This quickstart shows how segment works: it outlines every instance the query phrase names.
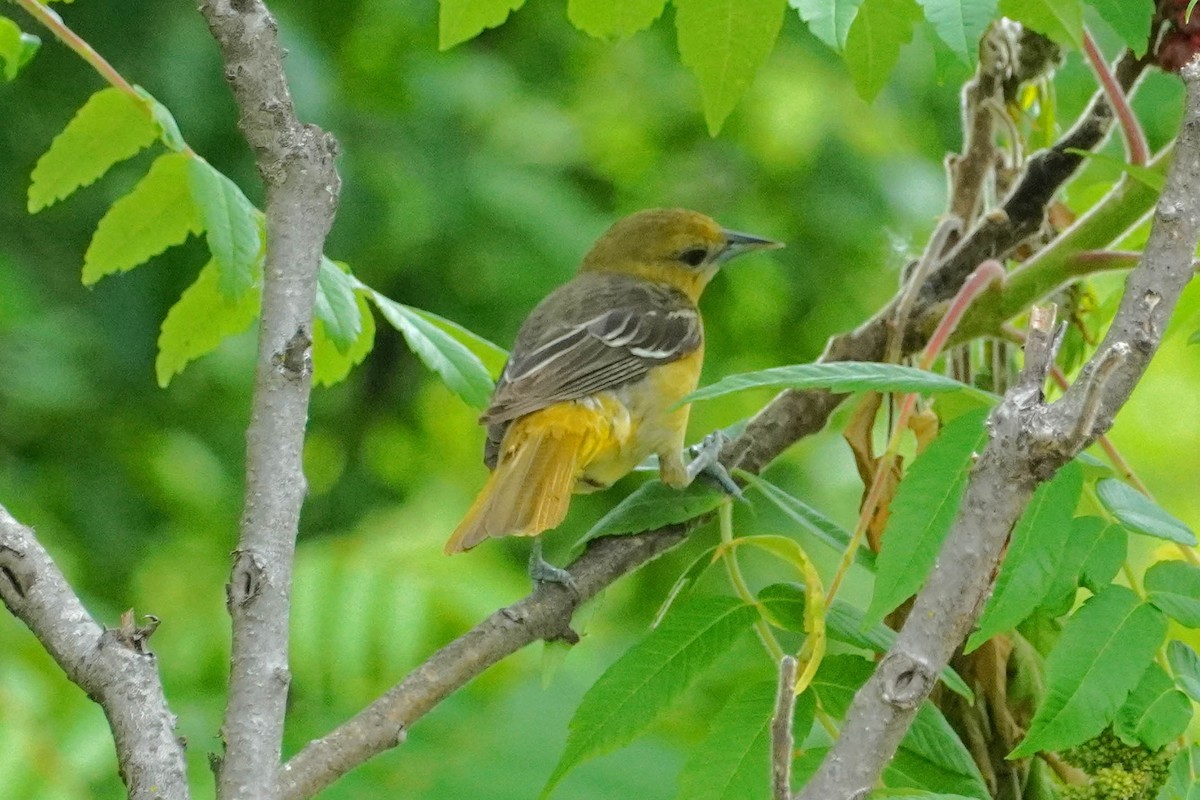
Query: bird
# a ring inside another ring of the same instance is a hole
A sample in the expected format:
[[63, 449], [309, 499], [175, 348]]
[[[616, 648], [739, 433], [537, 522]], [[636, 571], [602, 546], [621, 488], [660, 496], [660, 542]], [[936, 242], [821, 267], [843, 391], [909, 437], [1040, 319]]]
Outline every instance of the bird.
[[572, 493], [588, 493], [607, 488], [652, 455], [657, 456], [661, 481], [681, 490], [707, 470], [729, 491], [738, 491], [717, 459], [724, 439], [716, 434], [706, 437], [689, 462], [684, 462], [689, 406], [679, 402], [697, 387], [704, 354], [704, 325], [696, 303], [723, 263], [745, 252], [783, 247], [777, 241], [726, 229], [703, 213], [677, 208], [641, 210], [614, 223], [584, 256], [577, 275], [544, 298], [522, 323], [487, 408], [478, 421], [487, 427], [484, 462], [492, 472], [445, 546], [447, 555], [465, 551], [489, 538], [513, 535], [535, 537], [529, 568], [534, 581], [574, 585], [570, 573], [543, 561], [539, 535], [558, 526], [566, 517]]

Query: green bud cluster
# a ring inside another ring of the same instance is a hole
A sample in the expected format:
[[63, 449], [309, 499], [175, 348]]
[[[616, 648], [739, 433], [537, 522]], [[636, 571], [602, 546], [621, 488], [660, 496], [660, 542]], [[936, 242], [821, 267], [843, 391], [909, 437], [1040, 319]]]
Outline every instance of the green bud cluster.
[[1088, 773], [1091, 777], [1089, 784], [1068, 786], [1061, 793], [1062, 800], [1153, 800], [1167, 777], [1171, 754], [1165, 749], [1154, 752], [1141, 745], [1129, 746], [1120, 741], [1109, 728], [1095, 738], [1063, 753], [1064, 760]]

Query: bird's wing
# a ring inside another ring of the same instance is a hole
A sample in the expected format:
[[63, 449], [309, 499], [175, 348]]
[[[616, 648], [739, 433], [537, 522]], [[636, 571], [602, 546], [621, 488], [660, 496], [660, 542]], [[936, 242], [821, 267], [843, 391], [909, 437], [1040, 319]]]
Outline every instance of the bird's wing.
[[703, 342], [702, 326], [698, 312], [690, 306], [666, 307], [633, 302], [621, 307], [609, 309], [583, 321], [553, 330], [532, 349], [513, 352], [482, 421], [490, 424], [506, 422], [557, 402], [581, 398], [634, 381], [642, 377], [654, 366], [676, 360], [695, 350]]

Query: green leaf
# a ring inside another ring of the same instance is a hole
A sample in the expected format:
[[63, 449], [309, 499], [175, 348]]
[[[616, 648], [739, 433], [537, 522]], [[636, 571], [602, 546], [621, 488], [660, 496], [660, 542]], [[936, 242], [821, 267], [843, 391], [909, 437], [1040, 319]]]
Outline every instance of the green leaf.
[[[1082, 49], [1083, 21], [1083, 7], [1080, 0], [1000, 0], [999, 13], [1061, 44], [1069, 44]], [[1116, 0], [1120, 2], [1129, 2], [1129, 0]]]
[[1173, 640], [1168, 644], [1167, 653], [1168, 663], [1179, 687], [1194, 700], [1200, 703], [1200, 656], [1187, 644], [1178, 640]]
[[335, 262], [322, 255], [318, 273], [318, 282], [314, 308], [314, 316], [324, 323], [325, 332], [342, 355], [359, 339], [363, 324], [363, 314], [355, 292], [356, 282], [344, 263]]
[[783, 0], [675, 0], [677, 37], [681, 60], [696, 76], [700, 84], [709, 134], [716, 136], [728, 116], [752, 82], [756, 73], [772, 51], [784, 18], [785, 6]]
[[14, 80], [21, 68], [25, 65], [35, 56], [41, 45], [40, 37], [23, 32], [16, 23], [6, 17], [0, 16], [0, 58], [4, 63], [3, 75], [6, 81]]
[[1168, 780], [1157, 795], [1156, 800], [1200, 800], [1200, 782], [1197, 778], [1200, 773], [1200, 747], [1194, 744], [1180, 750], [1173, 759], [1169, 769]]
[[497, 27], [505, 22], [511, 12], [517, 10], [524, 4], [524, 0], [439, 0], [439, 50], [445, 50], [473, 38], [486, 29]]
[[902, 365], [867, 362], [831, 362], [793, 365], [728, 376], [685, 397], [680, 404], [705, 400], [750, 389], [826, 389], [840, 393], [871, 390], [883, 392], [940, 392], [977, 391], [958, 381], [943, 375]]
[[1188, 345], [1200, 344], [1200, 329], [1196, 330], [1189, 337], [1187, 341]]
[[1047, 695], [1036, 713], [1025, 738], [1009, 757], [1025, 757], [1042, 750], [1060, 750], [1077, 745], [1095, 736], [1109, 724], [1154, 657], [1165, 636], [1168, 621], [1159, 610], [1143, 602], [1128, 588], [1113, 584], [1088, 600], [1067, 623], [1059, 641], [1046, 662]]
[[1033, 612], [1048, 595], [1052, 587], [1072, 531], [1072, 519], [1083, 488], [1083, 468], [1073, 461], [1065, 465], [1053, 479], [1039, 487], [1012, 532], [1009, 545], [992, 593], [976, 630], [968, 640], [965, 651], [969, 653], [996, 634], [1012, 629]]
[[237, 298], [251, 287], [260, 271], [263, 255], [263, 241], [260, 235], [260, 214], [232, 181], [199, 157], [191, 157], [189, 161], [189, 172], [192, 197], [201, 218], [210, 252], [220, 274], [220, 288], [229, 298]]
[[1149, 602], [1153, 604], [1178, 622], [1190, 628], [1200, 628], [1200, 567], [1180, 561], [1163, 561], [1155, 564], [1147, 570], [1144, 580]]
[[[851, 542], [852, 534], [816, 510], [759, 476], [744, 471], [739, 473], [749, 484], [758, 490], [787, 516], [813, 534], [816, 538], [825, 543], [838, 552], [844, 552]], [[855, 553], [855, 562], [869, 569], [874, 569], [876, 555], [867, 547], [860, 544]]]
[[983, 408], [963, 414], [945, 426], [939, 435], [913, 463], [899, 485], [882, 539], [882, 548], [876, 560], [877, 572], [873, 597], [865, 618], [870, 624], [876, 623], [919, 589], [932, 566], [955, 517], [963, 494], [974, 453], [982, 448], [988, 438], [983, 423], [987, 413]]
[[[887, 652], [895, 641], [896, 632], [881, 623], [869, 626], [864, 623], [864, 616], [861, 610], [839, 598], [835, 598], [834, 602], [826, 611], [826, 624], [829, 638], [857, 647], [879, 653]], [[805, 589], [802, 584], [790, 583], [770, 584], [759, 592], [758, 599], [771, 615], [773, 624], [784, 629], [804, 633]], [[940, 679], [952, 691], [973, 702], [974, 694], [959, 675], [949, 667], [945, 667], [940, 674]]]
[[[989, 797], [983, 779], [965, 747], [943, 716], [932, 704], [926, 701], [922, 705], [896, 756], [885, 770], [884, 782], [888, 787], [901, 788], [906, 787], [953, 793], [984, 800]], [[855, 693], [867, 681], [874, 669], [874, 664], [856, 656], [832, 655], [824, 660], [812, 684], [823, 710], [837, 718], [844, 717]]]
[[161, 103], [142, 87], [134, 86], [135, 90], [149, 105], [153, 122], [157, 129], [159, 139], [171, 150], [180, 152], [186, 149], [187, 145], [171, 112]]
[[972, 800], [971, 797], [955, 794], [936, 793], [925, 791], [916, 791], [906, 788], [899, 789], [882, 789], [874, 791], [868, 796], [868, 800]]
[[959, 59], [970, 66], [977, 58], [980, 39], [996, 14], [998, 0], [917, 0], [924, 9], [925, 16], [932, 25], [942, 41], [946, 43]]
[[480, 360], [460, 342], [429, 322], [414, 309], [391, 300], [378, 292], [371, 290], [368, 295], [383, 315], [405, 338], [409, 346], [422, 362], [439, 376], [451, 390], [472, 407], [482, 409], [487, 406], [494, 384]]
[[816, 37], [833, 49], [840, 52], [846, 45], [848, 32], [863, 0], [789, 0], [789, 4], [798, 11], [799, 15]]
[[459, 342], [479, 359], [493, 379], [498, 379], [509, 356], [506, 350], [455, 322], [423, 309], [412, 308], [412, 311]]
[[39, 159], [33, 170], [28, 195], [28, 211], [35, 213], [68, 196], [77, 189], [90, 184], [99, 178], [114, 164], [131, 157], [155, 141], [156, 131], [145, 107], [127, 94], [115, 88], [105, 88], [93, 94], [52, 142], [50, 148]]
[[580, 539], [579, 544], [601, 536], [636, 533], [686, 521], [717, 508], [729, 496], [702, 481], [695, 481], [684, 489], [674, 489], [656, 479], [646, 482], [627, 496], [603, 517]]
[[1104, 529], [1084, 563], [1081, 576], [1082, 585], [1097, 594], [1104, 588], [1109, 585], [1127, 558], [1128, 534], [1122, 526], [1114, 524]]
[[[1073, 605], [1084, 564], [1106, 527], [1105, 521], [1099, 517], [1083, 516], [1070, 520], [1070, 530], [1065, 547], [1056, 567], [1050, 586], [1038, 608], [1052, 609], [1051, 616], [1065, 615]], [[1062, 604], [1061, 608], [1055, 604]]]
[[1099, 499], [1106, 509], [1128, 528], [1135, 532], [1191, 546], [1197, 546], [1196, 536], [1187, 525], [1170, 514], [1128, 484], [1114, 478], [1100, 480], [1096, 488]]
[[201, 269], [197, 279], [181, 296], [168, 312], [161, 326], [155, 367], [157, 382], [163, 388], [192, 361], [214, 350], [224, 339], [247, 330], [258, 316], [261, 295], [257, 289], [247, 292], [237, 299], [230, 299], [220, 291], [218, 285], [219, 275], [217, 267], [211, 261]]
[[1076, 148], [1066, 148], [1064, 152], [1066, 152], [1107, 164], [1127, 174], [1147, 187], [1160, 194], [1165, 185], [1165, 174], [1164, 170], [1129, 163], [1122, 158], [1109, 154]]
[[192, 199], [189, 177], [190, 156], [180, 153], [169, 153], [156, 158], [147, 173], [128, 194], [116, 201], [100, 221], [85, 254], [83, 270], [83, 283], [90, 286], [106, 275], [133, 269], [172, 246], [180, 244], [191, 234], [199, 234], [203, 229], [199, 213]]
[[1139, 58], [1147, 51], [1154, 6], [1152, 3], [1130, 2], [1130, 0], [1089, 0], [1089, 3]]
[[756, 609], [733, 598], [719, 596], [698, 598], [677, 607], [660, 625], [609, 667], [584, 696], [570, 723], [565, 750], [541, 794], [545, 799], [569, 770], [586, 760], [625, 745], [649, 727], [678, 696], [743, 634], [749, 629], [758, 616]]
[[1187, 728], [1193, 713], [1191, 702], [1186, 695], [1177, 689], [1169, 675], [1158, 664], [1152, 663], [1144, 672], [1139, 682], [1118, 712], [1113, 728], [1118, 737], [1127, 745], [1143, 744], [1152, 751], [1159, 749], [1183, 733]]
[[326, 322], [319, 317], [314, 320], [314, 339], [312, 351], [313, 367], [313, 380], [317, 385], [331, 386], [343, 380], [354, 366], [360, 364], [373, 347], [376, 327], [374, 319], [363, 292], [356, 292], [354, 298], [360, 321], [360, 329], [356, 338], [345, 351], [341, 350], [329, 334]]
[[775, 681], [765, 681], [744, 686], [712, 719], [708, 734], [704, 740], [690, 750], [689, 758], [680, 776], [678, 800], [770, 800], [770, 782], [766, 779], [770, 772], [770, 731], [776, 696]]
[[849, 30], [846, 41], [844, 57], [859, 96], [870, 103], [886, 83], [899, 58], [901, 47], [911, 41], [914, 24], [922, 18], [920, 7], [912, 0], [864, 0]]
[[577, 28], [594, 37], [602, 39], [621, 39], [626, 38], [648, 27], [661, 16], [667, 0], [569, 0], [567, 10], [568, 19]]

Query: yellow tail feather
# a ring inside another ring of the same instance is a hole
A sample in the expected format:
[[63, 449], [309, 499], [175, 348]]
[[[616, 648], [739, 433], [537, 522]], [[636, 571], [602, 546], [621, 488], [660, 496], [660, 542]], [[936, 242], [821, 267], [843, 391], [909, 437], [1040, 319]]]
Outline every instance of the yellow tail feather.
[[506, 433], [496, 468], [445, 546], [445, 553], [451, 554], [472, 548], [486, 538], [510, 535], [533, 536], [558, 526], [566, 516], [572, 491], [584, 467], [594, 456], [602, 434], [609, 426], [594, 410], [570, 403], [552, 406], [515, 421]]

